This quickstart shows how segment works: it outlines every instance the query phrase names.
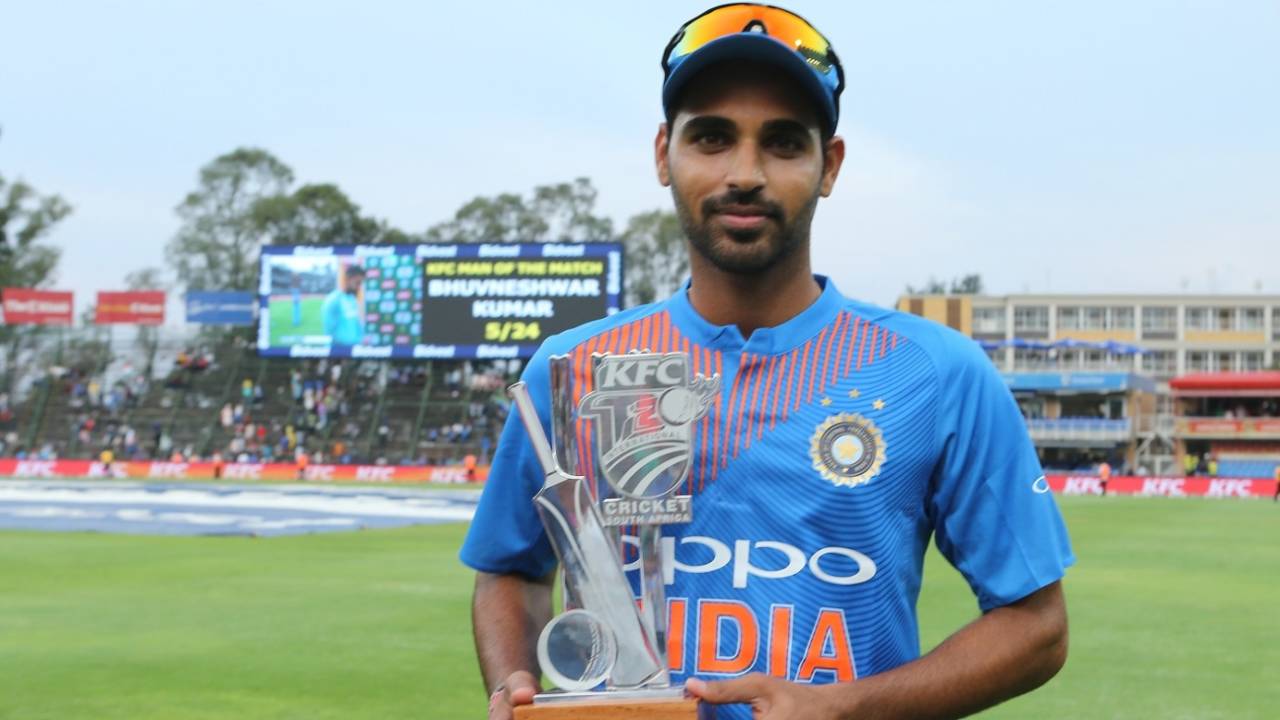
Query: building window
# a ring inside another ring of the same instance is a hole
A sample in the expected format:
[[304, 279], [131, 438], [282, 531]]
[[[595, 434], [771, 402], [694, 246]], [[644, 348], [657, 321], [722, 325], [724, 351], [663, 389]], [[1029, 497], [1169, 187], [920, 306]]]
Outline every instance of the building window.
[[1225, 351], [1214, 352], [1211, 359], [1210, 370], [1216, 372], [1231, 372], [1235, 370], [1235, 363], [1236, 353]]
[[1240, 354], [1240, 370], [1247, 372], [1259, 371], [1263, 369], [1264, 354], [1260, 351], [1245, 351]]
[[1060, 331], [1081, 329], [1080, 319], [1081, 317], [1081, 309], [1076, 307], [1059, 307], [1057, 313], [1057, 329]]
[[1039, 307], [1016, 307], [1014, 313], [1014, 326], [1015, 334], [1022, 331], [1041, 332], [1048, 332], [1049, 311], [1047, 307]]
[[1240, 331], [1250, 331], [1254, 332], [1263, 330], [1264, 324], [1263, 318], [1264, 314], [1263, 308], [1257, 307], [1247, 307], [1239, 309], [1238, 318]]
[[1006, 312], [1004, 307], [973, 307], [972, 328], [973, 333], [1004, 335], [1006, 329]]
[[1176, 372], [1176, 351], [1161, 350], [1148, 352], [1142, 356], [1142, 370], [1146, 374], [1162, 378], [1172, 377]]
[[1210, 317], [1210, 309], [1203, 307], [1188, 307], [1186, 311], [1186, 327], [1190, 330], [1211, 330]]
[[1111, 329], [1124, 330], [1131, 330], [1135, 327], [1134, 320], [1134, 309], [1131, 307], [1114, 307], [1110, 309], [1110, 325]]
[[1142, 326], [1144, 333], [1171, 333], [1176, 332], [1177, 314], [1177, 309], [1173, 307], [1143, 307], [1142, 312]]
[[1216, 321], [1214, 325], [1214, 329], [1220, 331], [1229, 331], [1234, 329], [1234, 310], [1230, 308], [1217, 308], [1214, 314]]
[[1209, 354], [1202, 351], [1188, 351], [1186, 355], [1186, 368], [1188, 372], [1205, 372], [1209, 370]]
[[1047, 364], [1047, 356], [1046, 351], [1040, 350], [1021, 348], [1015, 349], [1014, 362], [1014, 370], [1030, 370], [1043, 369]]
[[989, 359], [998, 370], [1003, 370], [1004, 368], [1005, 351], [1002, 349], [990, 349], [985, 351]]
[[1095, 330], [1101, 330], [1106, 328], [1107, 308], [1099, 307], [1090, 307], [1085, 309], [1083, 325], [1084, 329]]

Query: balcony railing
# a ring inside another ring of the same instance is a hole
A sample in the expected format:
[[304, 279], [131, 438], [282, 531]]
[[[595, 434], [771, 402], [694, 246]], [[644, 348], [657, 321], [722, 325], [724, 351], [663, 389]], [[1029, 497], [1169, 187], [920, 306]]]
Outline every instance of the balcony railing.
[[1177, 432], [1180, 436], [1195, 438], [1239, 438], [1280, 439], [1280, 418], [1273, 417], [1265, 418], [1185, 417], [1178, 417], [1177, 422]]
[[1109, 442], [1124, 442], [1131, 438], [1132, 425], [1129, 419], [1075, 418], [1061, 418], [1057, 419], [1027, 419], [1028, 432], [1034, 441]]

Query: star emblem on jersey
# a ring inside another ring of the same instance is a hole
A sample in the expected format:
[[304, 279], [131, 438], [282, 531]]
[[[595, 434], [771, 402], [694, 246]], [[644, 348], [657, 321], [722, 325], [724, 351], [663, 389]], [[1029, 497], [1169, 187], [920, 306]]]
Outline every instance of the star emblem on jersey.
[[842, 413], [828, 418], [817, 427], [811, 439], [811, 455], [814, 469], [826, 479], [838, 486], [854, 487], [871, 481], [879, 472], [886, 458], [886, 444], [879, 428], [870, 420], [858, 414]]

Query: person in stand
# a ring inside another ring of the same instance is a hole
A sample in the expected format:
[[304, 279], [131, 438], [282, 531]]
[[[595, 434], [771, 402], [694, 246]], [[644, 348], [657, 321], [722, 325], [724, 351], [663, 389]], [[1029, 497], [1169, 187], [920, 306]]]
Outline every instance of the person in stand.
[[306, 472], [310, 459], [307, 453], [304, 449], [300, 448], [295, 456], [296, 470], [296, 479], [300, 481], [306, 480]]
[[[570, 356], [573, 388], [584, 388], [594, 352], [622, 355], [633, 349], [686, 351], [695, 372], [721, 374], [722, 388], [705, 421], [690, 427], [689, 473], [681, 490], [693, 494], [693, 521], [665, 527], [675, 560], [666, 590], [673, 681], [717, 709], [719, 719], [811, 720], [957, 717], [974, 713], [1043, 684], [1064, 665], [1068, 619], [1060, 580], [1074, 559], [1053, 495], [1040, 489], [1043, 473], [1016, 403], [993, 365], [973, 340], [927, 320], [846, 298], [832, 279], [812, 273], [809, 231], [819, 199], [832, 193], [845, 155], [845, 143], [835, 132], [844, 75], [830, 42], [803, 18], [771, 5], [735, 4], [712, 9], [680, 27], [663, 54], [665, 121], [654, 139], [656, 175], [671, 192], [689, 250], [690, 280], [669, 299], [625, 311], [546, 339], [522, 375], [543, 423], [551, 417], [549, 356]], [[550, 615], [557, 562], [531, 500], [546, 478], [514, 412], [505, 428], [460, 557], [476, 574], [472, 625], [492, 719], [506, 720], [539, 690], [535, 639]], [[921, 657], [915, 605], [929, 536], [969, 583], [983, 614]], [[844, 237], [846, 251], [875, 255], [866, 239]], [[578, 428], [594, 444], [597, 423]]]

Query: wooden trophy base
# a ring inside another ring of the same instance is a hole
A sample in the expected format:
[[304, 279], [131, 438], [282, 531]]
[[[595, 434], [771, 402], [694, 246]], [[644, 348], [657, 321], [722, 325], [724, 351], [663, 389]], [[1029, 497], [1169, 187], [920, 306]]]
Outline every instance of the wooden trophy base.
[[523, 705], [514, 708], [514, 720], [713, 720], [713, 706], [702, 703], [694, 698], [636, 702], [558, 703], [543, 705]]

